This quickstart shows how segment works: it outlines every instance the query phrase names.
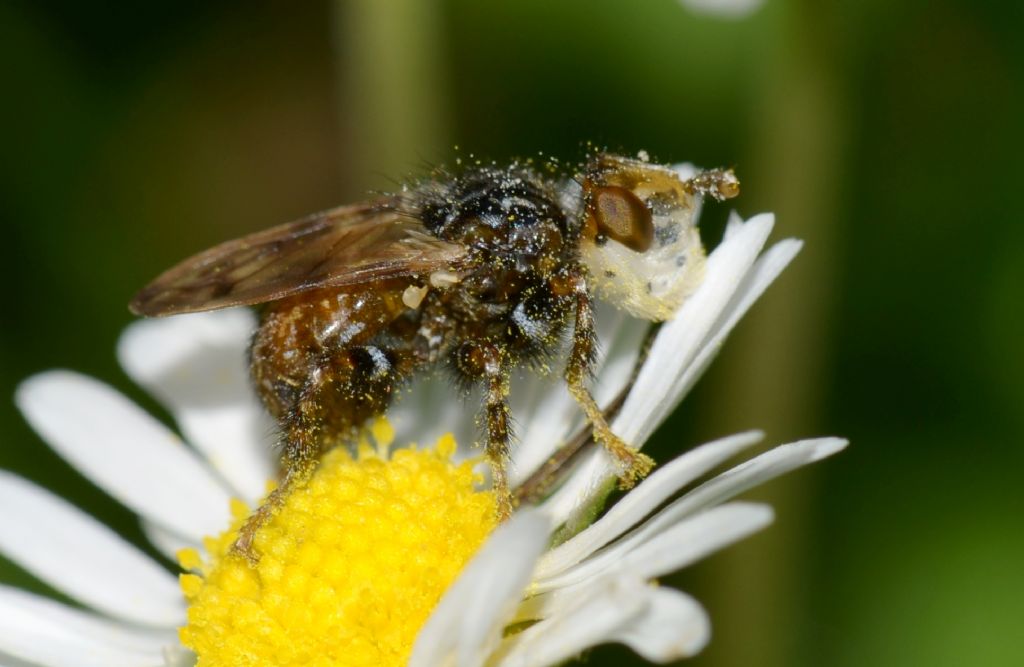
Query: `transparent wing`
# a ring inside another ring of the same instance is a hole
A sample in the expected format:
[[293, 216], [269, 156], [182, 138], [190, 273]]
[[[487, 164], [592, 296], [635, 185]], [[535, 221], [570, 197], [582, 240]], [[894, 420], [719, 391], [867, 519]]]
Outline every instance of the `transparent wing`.
[[316, 288], [364, 284], [388, 278], [424, 276], [438, 270], [457, 270], [465, 254], [465, 247], [442, 241], [430, 235], [419, 219], [400, 213], [398, 200], [393, 198], [334, 209], [224, 243], [196, 255], [165, 272], [138, 293], [129, 305], [133, 313], [149, 316], [161, 316], [267, 302]]

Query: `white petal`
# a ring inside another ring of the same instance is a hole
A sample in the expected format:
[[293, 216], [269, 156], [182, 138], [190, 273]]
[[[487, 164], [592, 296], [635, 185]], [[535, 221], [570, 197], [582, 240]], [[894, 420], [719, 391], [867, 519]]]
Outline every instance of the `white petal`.
[[696, 655], [704, 648], [710, 639], [711, 629], [707, 614], [697, 601], [682, 592], [666, 588], [648, 587], [649, 602], [642, 614], [614, 631], [609, 640], [620, 642], [627, 645], [644, 658], [652, 662], [663, 663]]
[[266, 481], [274, 476], [273, 453], [275, 430], [273, 422], [259, 403], [249, 381], [246, 363], [249, 339], [256, 325], [255, 318], [249, 309], [240, 308], [135, 322], [126, 329], [118, 342], [118, 356], [121, 364], [133, 379], [162, 402], [174, 416], [185, 438], [198, 449], [242, 498], [252, 504], [265, 492]]
[[569, 395], [564, 382], [559, 377], [549, 378], [533, 378], [513, 383], [510, 389], [513, 419], [518, 442], [513, 445], [510, 483], [514, 486], [519, 484], [551, 455], [555, 448], [566, 439], [567, 435], [581, 419], [581, 412]]
[[118, 623], [10, 587], [0, 587], [0, 652], [40, 665], [58, 667], [156, 667], [163, 664], [163, 646], [176, 642], [174, 629], [161, 632], [143, 630]]
[[537, 567], [535, 577], [540, 578], [552, 576], [573, 565], [624, 533], [684, 486], [728, 458], [761, 440], [763, 436], [761, 432], [753, 431], [731, 436], [697, 447], [656, 470], [638, 486], [629, 492], [604, 514], [598, 521], [543, 556]]
[[440, 436], [449, 433], [453, 434], [459, 447], [460, 460], [469, 455], [479, 455], [481, 451], [472, 449], [477, 433], [475, 422], [476, 412], [479, 402], [463, 398], [447, 378], [432, 374], [416, 379], [408, 390], [401, 392], [387, 414], [395, 431], [395, 443], [399, 445], [410, 443], [433, 445]]
[[723, 241], [731, 238], [742, 230], [742, 228], [745, 223], [741, 216], [734, 210], [730, 212], [724, 232], [723, 237]]
[[0, 667], [40, 667], [38, 663], [30, 663], [14, 657], [0, 650]]
[[196, 655], [187, 649], [177, 644], [164, 649], [164, 660], [163, 667], [194, 667], [197, 661]]
[[761, 256], [743, 279], [730, 301], [684, 372], [675, 382], [663, 401], [658, 404], [658, 410], [651, 414], [638, 437], [645, 441], [660, 422], [667, 418], [704, 372], [724, 343], [725, 339], [742, 317], [796, 255], [802, 247], [802, 241], [788, 239], [775, 244]]
[[[577, 572], [568, 571], [565, 576], [575, 580], [587, 572], [604, 568], [608, 561], [614, 561], [624, 552], [653, 539], [686, 517], [705, 508], [717, 505], [753, 487], [796, 468], [819, 460], [842, 450], [848, 442], [838, 438], [822, 438], [781, 445], [704, 483], [670, 504], [628, 535], [577, 568]], [[553, 579], [548, 585], [559, 583]]]
[[139, 514], [193, 539], [220, 532], [229, 522], [229, 495], [207, 466], [178, 437], [113, 389], [93, 379], [68, 371], [50, 371], [30, 378], [20, 385], [16, 394], [16, 402], [32, 426], [57, 452], [108, 493]]
[[509, 667], [559, 664], [598, 644], [620, 641], [627, 644], [649, 659], [663, 661], [700, 652], [710, 636], [710, 625], [705, 612], [695, 601], [682, 593], [658, 588], [633, 577], [609, 577], [594, 581], [586, 590], [580, 591], [561, 613], [537, 623], [506, 640], [493, 664]]
[[538, 511], [524, 510], [515, 514], [509, 521], [498, 527], [444, 595], [417, 637], [409, 663], [410, 667], [434, 667], [453, 663], [459, 667], [472, 667], [482, 663], [490, 648], [499, 638], [505, 621], [513, 612], [530, 580], [537, 559], [547, 545], [550, 527], [546, 518]]
[[536, 580], [531, 590], [542, 592], [577, 585], [584, 585], [587, 580], [597, 577], [617, 574], [653, 579], [683, 568], [767, 526], [773, 518], [772, 509], [765, 505], [746, 503], [731, 503], [709, 509], [656, 532], [639, 529], [574, 567], [551, 577]]
[[172, 626], [184, 619], [184, 605], [175, 578], [105, 526], [58, 497], [10, 473], [0, 471], [0, 551], [26, 570], [77, 600], [96, 609], [127, 620], [160, 626]]
[[582, 594], [577, 596], [559, 613], [540, 621], [507, 639], [500, 648], [493, 664], [503, 667], [530, 667], [559, 664], [575, 656], [587, 648], [607, 642], [614, 631], [642, 614], [647, 602], [642, 591], [648, 586], [644, 583], [631, 579], [608, 578], [597, 582]]
[[652, 345], [649, 355], [614, 425], [615, 431], [628, 442], [641, 443], [680, 399], [673, 388], [701, 349], [722, 313], [727, 307], [753, 265], [774, 224], [773, 215], [758, 215], [744, 224], [743, 229], [721, 244], [708, 258], [706, 276], [700, 287], [684, 304], [675, 318], [665, 324]]
[[641, 344], [651, 324], [649, 321], [636, 318], [609, 303], [598, 301], [594, 307], [594, 311], [598, 356], [592, 370], [596, 379], [592, 391], [599, 405], [614, 399], [631, 372]]
[[747, 490], [794, 469], [817, 461], [837, 453], [846, 447], [848, 442], [842, 438], [829, 437], [799, 441], [779, 446], [737, 466], [706, 482], [672, 503], [644, 525], [641, 530], [655, 534], [666, 526], [676, 522], [682, 517], [704, 508], [719, 504]]
[[[619, 415], [612, 423], [613, 431], [635, 446], [642, 446], [644, 439], [660, 424], [652, 418], [656, 413], [663, 418], [682, 396], [674, 394], [673, 389], [700, 351], [752, 266], [771, 231], [774, 221], [772, 215], [759, 215], [744, 224], [725, 239], [709, 256], [705, 277], [700, 287], [683, 305], [675, 318], [662, 327]], [[548, 500], [547, 507], [550, 515], [559, 523], [566, 521], [574, 512], [588, 507], [591, 498], [602, 489], [608, 477], [614, 473], [614, 468], [603, 448], [595, 448], [583, 460], [569, 480]]]
[[[776, 244], [762, 255], [745, 274], [727, 303], [681, 374], [677, 375], [669, 388], [655, 400], [645, 402], [638, 400], [627, 401], [613, 427], [618, 432], [629, 432], [633, 423], [636, 433], [634, 443], [641, 446], [679, 404], [718, 353], [728, 335], [742, 317], [802, 248], [802, 242], [790, 239]], [[575, 490], [564, 490], [558, 501], [566, 510], [573, 491], [577, 493], [577, 507], [586, 508], [597, 490], [601, 489], [614, 472], [605, 451], [596, 450], [580, 465], [576, 474], [580, 480]], [[678, 320], [671, 323], [660, 333], [645, 366], [655, 369], [662, 368], [662, 357], [668, 362], [676, 351], [678, 333], [686, 333], [684, 328], [678, 328]], [[745, 226], [735, 214], [726, 233], [726, 239], [743, 239]], [[638, 381], [631, 391], [631, 398], [645, 395], [649, 389]], [[582, 482], [589, 476], [588, 485]]]
[[140, 522], [144, 533], [149, 542], [163, 555], [173, 562], [177, 562], [177, 555], [180, 550], [187, 548], [192, 548], [204, 553], [202, 542], [186, 538], [166, 529], [161, 526], [150, 521], [144, 520]]

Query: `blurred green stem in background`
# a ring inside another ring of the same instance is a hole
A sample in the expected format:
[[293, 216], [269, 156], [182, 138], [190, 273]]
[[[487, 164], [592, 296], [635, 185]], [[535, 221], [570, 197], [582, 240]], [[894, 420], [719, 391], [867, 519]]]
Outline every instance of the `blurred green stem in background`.
[[346, 184], [354, 198], [361, 198], [368, 189], [394, 190], [396, 180], [409, 175], [410, 166], [437, 163], [450, 151], [446, 87], [443, 59], [437, 45], [444, 44], [437, 3], [418, 0], [336, 0], [333, 11], [336, 28], [335, 50], [338, 60], [340, 123], [344, 143], [339, 152]]
[[[749, 154], [754, 158], [740, 170], [748, 207], [776, 212], [776, 238], [794, 236], [806, 240], [806, 248], [740, 328], [717, 363], [723, 365], [711, 398], [713, 431], [725, 433], [747, 426], [765, 429], [769, 443], [817, 435], [824, 428], [817, 422], [825, 399], [821, 394], [835, 284], [836, 233], [846, 127], [832, 44], [823, 41], [819, 26], [827, 9], [811, 2], [775, 0], [764, 8], [763, 74], [754, 97]], [[761, 495], [776, 509], [776, 525], [752, 541], [736, 546], [709, 563], [708, 603], [721, 638], [707, 649], [710, 665], [781, 667], [799, 663], [803, 638], [797, 634], [814, 620], [799, 618], [805, 604], [808, 550], [813, 549], [811, 517], [817, 493], [804, 475], [779, 480]]]

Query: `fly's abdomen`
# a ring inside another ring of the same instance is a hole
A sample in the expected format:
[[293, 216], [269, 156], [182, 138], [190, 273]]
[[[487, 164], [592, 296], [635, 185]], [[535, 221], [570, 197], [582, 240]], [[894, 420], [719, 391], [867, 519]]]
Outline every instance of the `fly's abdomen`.
[[[274, 417], [282, 418], [296, 405], [311, 382], [335, 384], [340, 394], [358, 376], [377, 377], [386, 371], [387, 352], [376, 348], [370, 343], [406, 309], [401, 300], [402, 285], [396, 291], [348, 291], [340, 289], [315, 290], [269, 304], [264, 311], [250, 350], [252, 379], [259, 396]], [[342, 404], [336, 409], [343, 412], [347, 409]], [[318, 377], [325, 373], [332, 374], [329, 378]], [[353, 421], [340, 416], [342, 421]]]

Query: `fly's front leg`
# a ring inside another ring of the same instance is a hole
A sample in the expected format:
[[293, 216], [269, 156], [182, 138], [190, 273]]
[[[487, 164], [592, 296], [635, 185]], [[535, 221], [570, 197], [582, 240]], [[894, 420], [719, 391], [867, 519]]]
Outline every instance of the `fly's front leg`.
[[569, 275], [569, 285], [575, 304], [575, 324], [571, 349], [565, 373], [565, 377], [570, 393], [581, 407], [592, 425], [594, 437], [615, 459], [621, 468], [620, 488], [627, 489], [648, 474], [654, 465], [654, 460], [626, 443], [613, 433], [599, 407], [586, 386], [586, 382], [590, 379], [596, 352], [596, 336], [592, 304], [584, 276], [580, 270]]
[[689, 179], [685, 183], [692, 192], [711, 197], [718, 201], [722, 201], [736, 197], [740, 192], [740, 184], [732, 169], [712, 169], [699, 172]]
[[513, 508], [512, 497], [509, 485], [507, 468], [512, 433], [508, 400], [509, 390], [509, 371], [502, 350], [491, 342], [464, 344], [455, 356], [458, 373], [469, 379], [483, 382], [485, 392], [484, 407], [486, 427], [486, 439], [485, 452], [492, 472], [492, 485], [495, 495], [498, 519], [503, 521], [511, 516]]

